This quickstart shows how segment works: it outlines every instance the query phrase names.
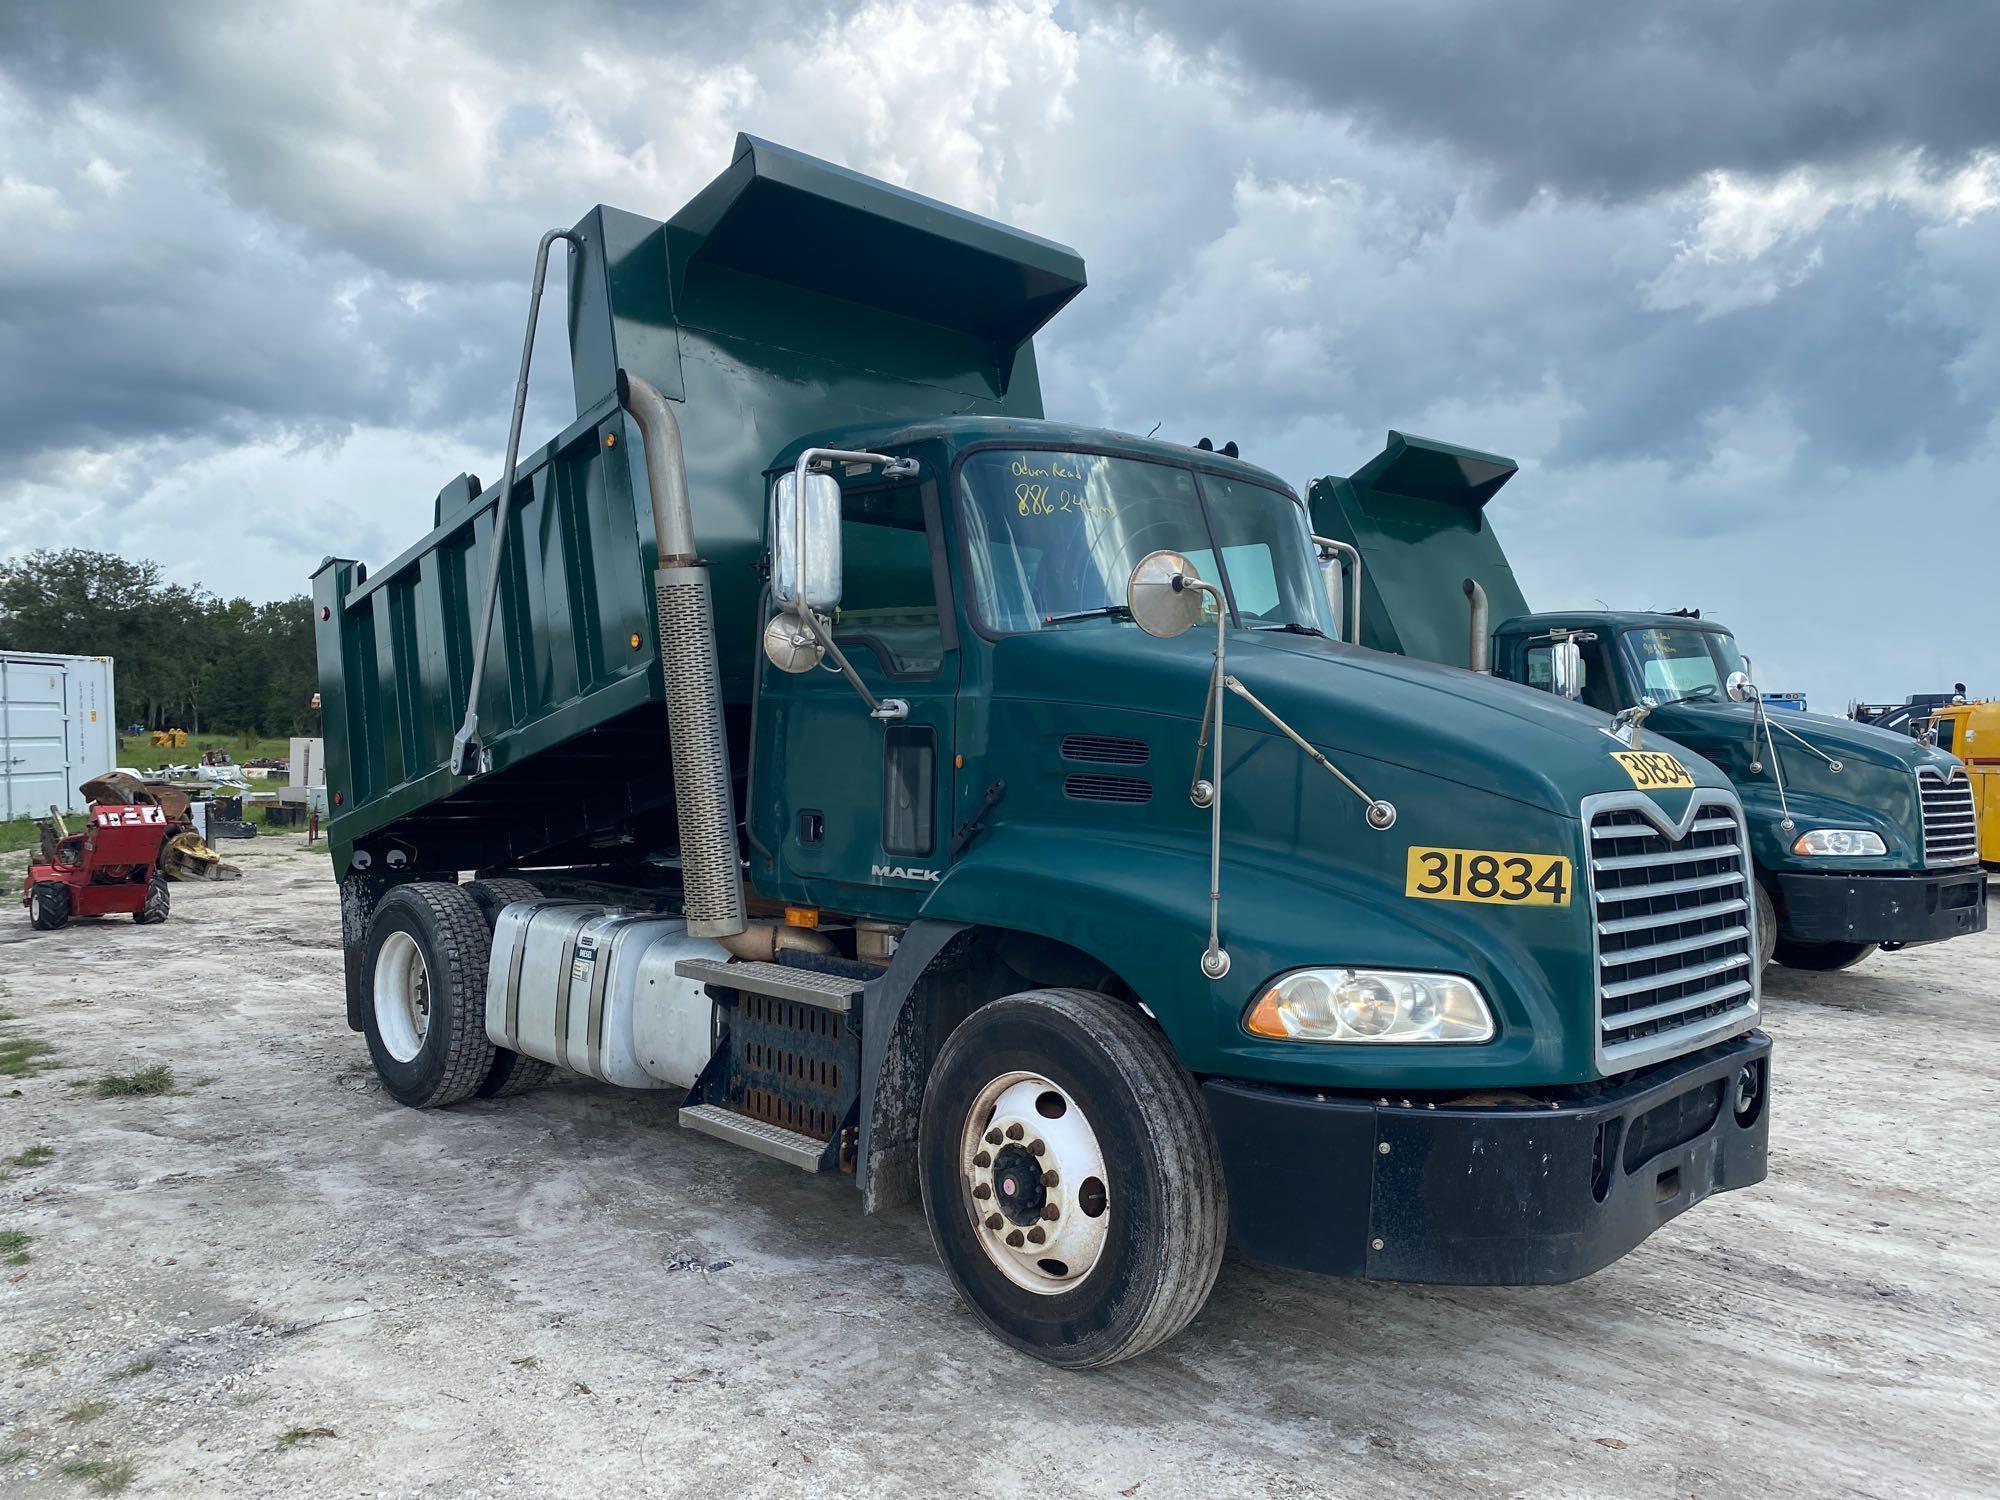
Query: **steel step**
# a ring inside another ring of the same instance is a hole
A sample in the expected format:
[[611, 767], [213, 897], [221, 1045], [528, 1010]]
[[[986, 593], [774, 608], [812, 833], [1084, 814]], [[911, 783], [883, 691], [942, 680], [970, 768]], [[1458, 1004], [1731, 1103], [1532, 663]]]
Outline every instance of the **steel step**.
[[743, 1147], [810, 1172], [817, 1172], [827, 1143], [813, 1137], [739, 1114], [717, 1105], [703, 1104], [682, 1107], [678, 1113], [681, 1126]]
[[692, 958], [676, 962], [676, 975], [708, 984], [825, 1008], [845, 1014], [850, 1011], [863, 992], [864, 980], [770, 962]]

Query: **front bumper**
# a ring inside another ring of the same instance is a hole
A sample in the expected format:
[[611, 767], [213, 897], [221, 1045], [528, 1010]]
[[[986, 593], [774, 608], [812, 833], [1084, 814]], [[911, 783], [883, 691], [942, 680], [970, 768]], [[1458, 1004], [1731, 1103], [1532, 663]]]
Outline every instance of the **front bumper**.
[[[1583, 1277], [1628, 1253], [1662, 1224], [1713, 1193], [1751, 1185], [1767, 1176], [1770, 1038], [1756, 1031], [1603, 1085], [1485, 1103], [1370, 1100], [1212, 1079], [1203, 1088], [1225, 1165], [1234, 1244], [1251, 1259], [1320, 1273], [1398, 1281], [1470, 1285], [1552, 1284]], [[1746, 1069], [1754, 1101], [1739, 1114], [1737, 1086]]]
[[1948, 873], [1916, 875], [1777, 872], [1780, 936], [1799, 941], [1919, 944], [1986, 930], [1986, 872], [1975, 866]]

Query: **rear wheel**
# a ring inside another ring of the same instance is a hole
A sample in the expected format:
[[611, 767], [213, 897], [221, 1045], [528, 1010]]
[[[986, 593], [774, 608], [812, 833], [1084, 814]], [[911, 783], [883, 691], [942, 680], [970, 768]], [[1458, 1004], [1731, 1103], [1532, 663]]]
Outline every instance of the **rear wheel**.
[[71, 902], [68, 887], [58, 882], [39, 882], [32, 888], [29, 900], [31, 923], [34, 928], [45, 931], [58, 930], [67, 924], [71, 914]]
[[1036, 990], [1005, 997], [973, 1013], [947, 1040], [931, 1073], [920, 1117], [920, 1178], [931, 1235], [948, 1273], [977, 1316], [1004, 1341], [1060, 1367], [1101, 1367], [1143, 1353], [1174, 1335], [1197, 1314], [1213, 1285], [1223, 1253], [1227, 1216], [1221, 1163], [1195, 1086], [1161, 1038], [1134, 1010], [1103, 994], [1081, 990]]
[[1845, 942], [1804, 942], [1780, 938], [1775, 943], [1775, 961], [1788, 968], [1806, 971], [1832, 972], [1849, 968], [1874, 954], [1879, 945], [1875, 943]]
[[168, 919], [170, 911], [170, 895], [168, 882], [156, 873], [149, 881], [145, 903], [141, 909], [133, 914], [133, 920], [140, 925], [151, 925], [163, 923]]
[[386, 1091], [399, 1102], [418, 1109], [449, 1104], [473, 1095], [492, 1069], [494, 1050], [485, 1033], [485, 990], [490, 942], [488, 929], [473, 898], [456, 885], [418, 881], [393, 888], [375, 907], [362, 957], [363, 1029], [374, 1065]]
[[[546, 1084], [556, 1073], [552, 1064], [503, 1048], [495, 1047], [492, 1067], [475, 1092], [482, 1098], [508, 1097]], [[543, 893], [531, 883], [518, 878], [496, 877], [470, 881], [459, 888], [471, 897], [482, 913], [490, 937], [501, 911], [511, 903], [541, 899]]]

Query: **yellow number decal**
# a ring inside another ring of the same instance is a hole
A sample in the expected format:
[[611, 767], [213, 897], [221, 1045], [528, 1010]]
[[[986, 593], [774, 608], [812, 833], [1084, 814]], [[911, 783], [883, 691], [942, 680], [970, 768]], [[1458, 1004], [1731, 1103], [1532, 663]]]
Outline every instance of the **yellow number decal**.
[[1663, 751], [1628, 751], [1611, 751], [1613, 757], [1627, 773], [1636, 787], [1648, 791], [1664, 789], [1695, 787], [1695, 781], [1688, 769], [1675, 756]]
[[1567, 856], [1448, 848], [1412, 847], [1407, 852], [1405, 895], [1418, 898], [1515, 905], [1566, 906], [1571, 902], [1572, 866]]

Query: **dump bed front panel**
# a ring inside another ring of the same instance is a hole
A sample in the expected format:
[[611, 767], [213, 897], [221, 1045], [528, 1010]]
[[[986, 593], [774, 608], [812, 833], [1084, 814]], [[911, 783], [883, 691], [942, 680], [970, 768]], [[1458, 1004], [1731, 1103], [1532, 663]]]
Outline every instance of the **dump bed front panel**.
[[1311, 485], [1308, 499], [1314, 532], [1358, 547], [1365, 570], [1362, 644], [1446, 665], [1469, 667], [1469, 607], [1461, 586], [1466, 577], [1478, 581], [1488, 594], [1491, 624], [1528, 612], [1524, 597], [1484, 510], [1488, 502], [1517, 470], [1512, 460], [1392, 431], [1384, 450], [1349, 478], [1322, 478]]
[[755, 661], [766, 465], [793, 438], [835, 426], [967, 412], [1033, 417], [1041, 414], [1031, 335], [1083, 285], [1082, 261], [1062, 247], [745, 136], [729, 169], [666, 224], [601, 206], [578, 223], [569, 265], [570, 346], [579, 418], [563, 435], [519, 463], [478, 717], [491, 768], [468, 780], [446, 770], [451, 741], [464, 710], [499, 496], [462, 475], [437, 496], [433, 531], [380, 569], [330, 557], [313, 579], [335, 860], [368, 839], [367, 857], [425, 870], [643, 857], [674, 845], [667, 733], [650, 580], [656, 557], [642, 443], [615, 402], [618, 369], [647, 378], [672, 400], [681, 427], [698, 545], [712, 572], [723, 692], [739, 762]]

